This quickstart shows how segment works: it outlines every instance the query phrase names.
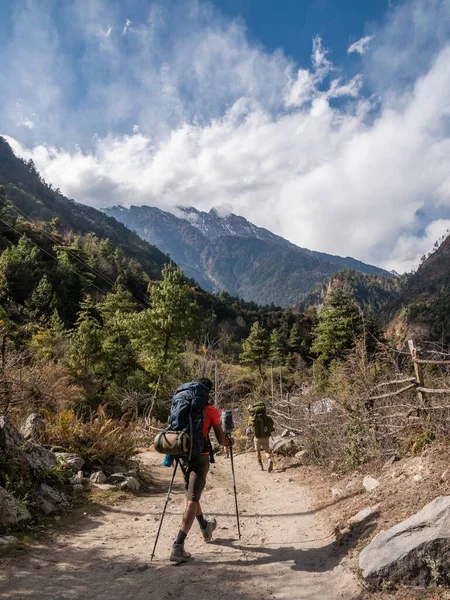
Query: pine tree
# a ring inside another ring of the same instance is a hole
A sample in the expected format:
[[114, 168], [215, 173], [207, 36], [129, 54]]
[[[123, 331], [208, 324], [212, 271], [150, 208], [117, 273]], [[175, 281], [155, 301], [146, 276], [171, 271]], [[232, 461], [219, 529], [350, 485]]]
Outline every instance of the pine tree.
[[341, 358], [353, 347], [358, 336], [362, 333], [363, 323], [360, 313], [353, 299], [340, 288], [337, 288], [330, 293], [323, 309], [320, 313], [318, 318], [318, 322], [312, 333], [313, 337], [313, 343], [310, 350], [326, 363], [337, 358]]
[[283, 347], [280, 337], [280, 333], [278, 329], [273, 329], [270, 335], [269, 344], [269, 357], [272, 364], [277, 366], [283, 364], [284, 360], [284, 356]]
[[252, 326], [248, 338], [242, 342], [242, 352], [240, 355], [240, 359], [242, 363], [257, 366], [262, 378], [262, 366], [268, 357], [268, 346], [266, 336], [266, 332], [257, 321]]
[[129, 333], [138, 352], [142, 366], [157, 379], [164, 377], [171, 371], [175, 371], [178, 367], [180, 350], [195, 330], [197, 310], [192, 289], [181, 271], [172, 265], [166, 265], [162, 272], [163, 278], [161, 282], [154, 285], [150, 291], [151, 295], [151, 308], [130, 317], [128, 321], [129, 325]]
[[51, 316], [55, 306], [55, 297], [52, 286], [46, 274], [44, 275], [39, 282], [36, 288], [35, 288], [27, 305], [31, 314], [35, 319], [41, 317], [47, 318]]
[[290, 331], [289, 339], [288, 343], [290, 351], [294, 354], [299, 353], [301, 345], [301, 339], [298, 324], [294, 323]]

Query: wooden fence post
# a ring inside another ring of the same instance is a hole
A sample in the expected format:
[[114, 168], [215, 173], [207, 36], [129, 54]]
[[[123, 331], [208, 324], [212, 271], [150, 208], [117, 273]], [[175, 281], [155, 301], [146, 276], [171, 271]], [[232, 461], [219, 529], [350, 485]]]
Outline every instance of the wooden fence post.
[[[409, 348], [413, 362], [414, 366], [414, 370], [417, 384], [418, 387], [424, 387], [423, 370], [421, 364], [416, 362], [417, 356], [417, 350], [415, 344], [413, 340], [409, 340], [408, 343]], [[417, 391], [417, 395], [420, 405], [423, 406], [424, 402], [424, 395], [422, 391]]]

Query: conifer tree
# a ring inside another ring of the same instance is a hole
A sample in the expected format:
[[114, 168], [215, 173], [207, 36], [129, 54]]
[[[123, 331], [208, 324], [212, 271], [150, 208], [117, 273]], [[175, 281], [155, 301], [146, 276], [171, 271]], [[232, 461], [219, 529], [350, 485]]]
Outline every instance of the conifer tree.
[[283, 364], [284, 360], [284, 355], [283, 348], [280, 337], [280, 333], [278, 329], [273, 329], [270, 335], [269, 344], [269, 357], [272, 364], [277, 366]]
[[266, 331], [261, 326], [258, 321], [252, 325], [248, 338], [242, 342], [242, 352], [240, 355], [240, 359], [242, 363], [257, 366], [262, 378], [262, 366], [268, 357], [268, 346], [266, 336]]
[[326, 363], [334, 359], [343, 357], [347, 351], [353, 347], [357, 338], [362, 332], [363, 322], [357, 306], [353, 299], [340, 288], [337, 288], [330, 293], [323, 309], [319, 314], [318, 318], [318, 322], [312, 333], [313, 337], [313, 342], [310, 350]]
[[290, 351], [294, 354], [299, 353], [301, 344], [301, 339], [298, 324], [294, 323], [290, 331], [289, 339], [288, 343]]

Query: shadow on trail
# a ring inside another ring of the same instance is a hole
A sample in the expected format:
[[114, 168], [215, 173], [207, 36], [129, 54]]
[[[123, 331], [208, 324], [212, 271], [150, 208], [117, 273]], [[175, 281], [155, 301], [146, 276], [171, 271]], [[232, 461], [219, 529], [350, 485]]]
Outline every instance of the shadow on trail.
[[[150, 563], [150, 548], [145, 556], [131, 557], [125, 542], [118, 556], [100, 548], [78, 548], [74, 539], [70, 545], [53, 541], [22, 549], [17, 549], [5, 555], [0, 554], [0, 598], [11, 600], [124, 600], [137, 600], [171, 600], [178, 597], [187, 600], [231, 600], [260, 600], [264, 597], [271, 598], [264, 593], [268, 590], [267, 578], [262, 587], [255, 582], [255, 573], [253, 569], [246, 569], [242, 562], [230, 560], [217, 561], [216, 557], [203, 560], [200, 555], [191, 563], [184, 565], [174, 565], [165, 560]], [[262, 558], [259, 564], [289, 559], [280, 552]], [[296, 586], [298, 592], [296, 598], [309, 598], [308, 588], [299, 580]], [[270, 583], [271, 591], [275, 592], [277, 583], [275, 579]]]
[[[269, 547], [276, 544], [271, 544], [256, 546], [245, 546], [235, 542], [231, 539], [217, 539], [210, 543], [239, 550], [243, 553], [243, 558], [228, 560], [219, 560], [219, 564], [230, 565], [244, 564], [253, 566], [268, 565], [278, 563], [292, 561], [291, 570], [320, 573], [333, 570], [352, 549], [357, 545], [359, 541], [368, 537], [376, 528], [376, 523], [372, 521], [361, 523], [354, 527], [338, 542], [334, 541], [324, 546], [317, 548], [296, 548], [290, 546], [275, 548]], [[308, 540], [302, 543], [312, 542], [314, 540]]]

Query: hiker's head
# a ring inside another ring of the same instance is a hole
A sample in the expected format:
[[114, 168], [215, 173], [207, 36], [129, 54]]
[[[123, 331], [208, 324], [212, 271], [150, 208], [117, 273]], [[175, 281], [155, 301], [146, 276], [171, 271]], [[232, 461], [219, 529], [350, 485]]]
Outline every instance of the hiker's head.
[[212, 389], [213, 385], [212, 381], [210, 379], [206, 378], [201, 378], [197, 381], [206, 387], [208, 391], [208, 392]]

